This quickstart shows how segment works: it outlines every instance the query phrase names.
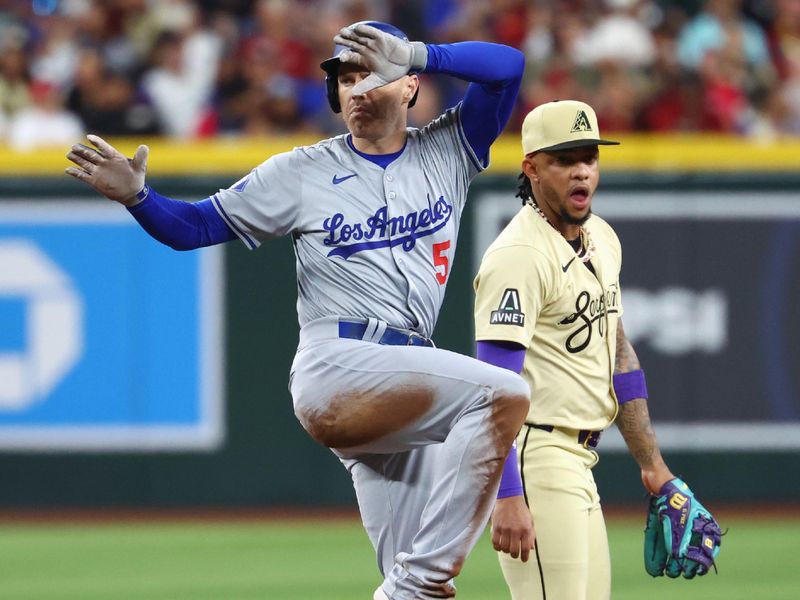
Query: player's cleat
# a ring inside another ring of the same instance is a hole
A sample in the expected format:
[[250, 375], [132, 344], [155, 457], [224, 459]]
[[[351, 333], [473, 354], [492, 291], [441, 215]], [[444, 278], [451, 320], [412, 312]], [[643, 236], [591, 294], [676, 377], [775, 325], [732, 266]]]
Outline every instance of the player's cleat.
[[374, 592], [373, 599], [374, 600], [389, 600], [388, 596], [384, 593], [381, 587], [380, 587]]

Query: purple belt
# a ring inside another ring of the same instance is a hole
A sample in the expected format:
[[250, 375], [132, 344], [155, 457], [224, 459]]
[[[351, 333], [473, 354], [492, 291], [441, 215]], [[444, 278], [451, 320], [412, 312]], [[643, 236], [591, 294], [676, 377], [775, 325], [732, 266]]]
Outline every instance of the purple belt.
[[[579, 430], [577, 438], [577, 442], [585, 448], [596, 448], [599, 442], [602, 431]], [[534, 424], [526, 423], [529, 427], [551, 432], [555, 429], [555, 426], [549, 425]]]

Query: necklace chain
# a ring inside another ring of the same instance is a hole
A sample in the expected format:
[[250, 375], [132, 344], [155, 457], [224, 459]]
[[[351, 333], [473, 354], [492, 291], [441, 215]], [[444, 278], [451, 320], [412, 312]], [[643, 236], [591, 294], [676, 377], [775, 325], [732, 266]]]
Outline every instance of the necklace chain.
[[[594, 256], [596, 249], [592, 240], [588, 232], [581, 226], [579, 226], [580, 249], [576, 251], [576, 255], [582, 262], [586, 263]], [[534, 200], [530, 197], [526, 199], [526, 203], [530, 205], [541, 218], [560, 234], [563, 235], [553, 223], [549, 219]]]

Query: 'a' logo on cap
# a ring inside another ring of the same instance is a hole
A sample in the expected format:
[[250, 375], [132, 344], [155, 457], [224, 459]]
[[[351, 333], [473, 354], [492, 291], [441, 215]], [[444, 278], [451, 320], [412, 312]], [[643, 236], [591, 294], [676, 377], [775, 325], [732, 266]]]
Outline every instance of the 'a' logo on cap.
[[578, 110], [572, 127], [569, 133], [574, 133], [584, 131], [592, 131], [592, 127], [586, 114], [584, 110]]

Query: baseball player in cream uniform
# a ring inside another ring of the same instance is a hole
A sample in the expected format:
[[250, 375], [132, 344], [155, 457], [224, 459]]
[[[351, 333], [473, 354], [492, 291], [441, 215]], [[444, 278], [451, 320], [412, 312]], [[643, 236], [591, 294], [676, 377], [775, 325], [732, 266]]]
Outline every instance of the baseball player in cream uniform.
[[476, 279], [475, 327], [479, 358], [521, 374], [531, 387], [530, 409], [516, 442], [517, 451], [508, 457], [492, 521], [493, 541], [513, 600], [602, 600], [610, 597], [610, 558], [600, 501], [591, 468], [598, 462], [597, 446], [602, 431], [616, 421], [641, 469], [644, 486], [653, 493], [673, 477], [662, 460], [648, 417], [644, 376], [622, 326], [623, 300], [619, 282], [622, 256], [619, 240], [610, 225], [590, 211], [599, 176], [599, 145], [617, 144], [600, 138], [595, 113], [589, 105], [575, 101], [559, 101], [538, 106], [527, 115], [522, 128], [523, 159], [520, 191], [523, 207], [486, 251]]
[[[251, 249], [276, 236], [292, 235], [297, 263], [299, 342], [289, 381], [296, 416], [312, 437], [335, 452], [352, 476], [364, 526], [374, 546], [383, 581], [373, 595], [376, 600], [451, 598], [456, 593], [453, 581], [489, 519], [504, 460], [527, 411], [529, 388], [520, 375], [434, 346], [431, 340], [454, 256], [461, 215], [471, 180], [488, 164], [489, 148], [511, 115], [524, 67], [523, 55], [512, 47], [476, 42], [440, 45], [411, 42], [395, 26], [365, 21], [340, 30], [334, 56], [323, 62], [329, 103], [335, 112], [341, 112], [349, 133], [271, 157], [232, 186], [194, 204], [163, 197], [143, 182], [148, 148], [140, 146], [131, 162], [100, 138], [89, 136], [97, 151], [76, 144], [67, 156], [77, 165], [66, 172], [122, 204], [153, 237], [183, 251], [238, 239]], [[420, 72], [449, 74], [470, 81], [463, 100], [422, 129], [407, 128], [407, 111], [417, 97]]]

